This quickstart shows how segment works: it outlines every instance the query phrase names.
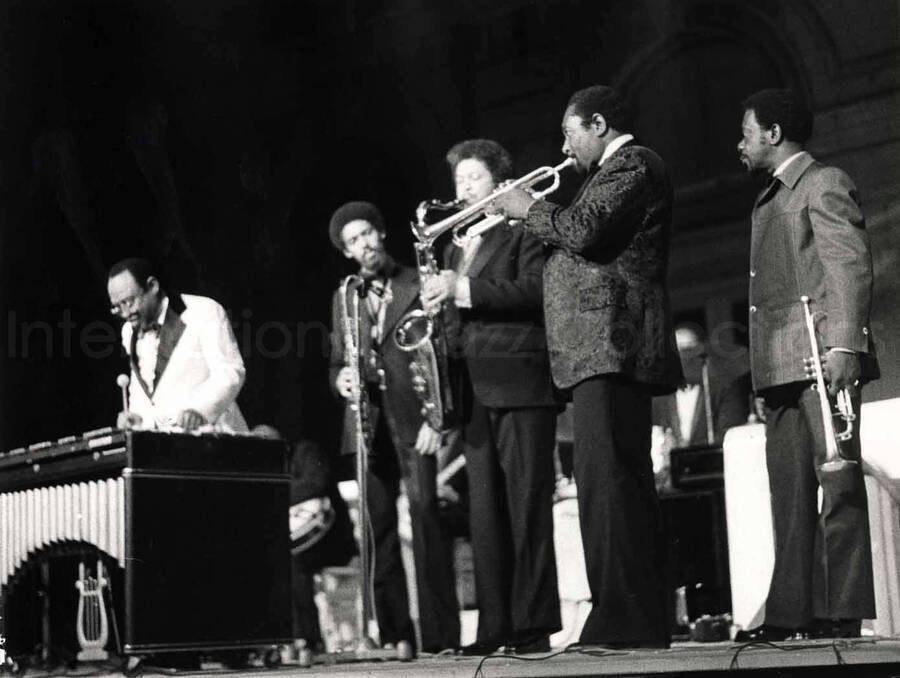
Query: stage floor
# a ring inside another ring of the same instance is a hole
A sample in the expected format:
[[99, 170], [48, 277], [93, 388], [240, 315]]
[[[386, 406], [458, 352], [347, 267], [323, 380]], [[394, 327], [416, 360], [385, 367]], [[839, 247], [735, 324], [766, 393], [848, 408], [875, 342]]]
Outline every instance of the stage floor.
[[900, 639], [883, 639], [867, 638], [850, 641], [804, 641], [741, 646], [731, 642], [678, 645], [668, 650], [616, 651], [582, 648], [544, 655], [528, 655], [519, 658], [500, 655], [485, 659], [465, 657], [421, 657], [411, 663], [394, 662], [328, 665], [317, 664], [307, 669], [286, 665], [271, 675], [322, 676], [356, 678], [363, 676], [411, 676], [426, 678], [526, 678], [590, 676], [637, 676], [702, 674], [707, 678], [737, 670], [755, 670], [753, 675], [828, 675], [900, 676]]
[[[584, 648], [572, 648], [561, 652], [520, 657], [493, 655], [486, 658], [450, 656], [422, 656], [411, 662], [377, 661], [342, 663], [335, 661], [335, 655], [319, 656], [311, 667], [288, 664], [275, 668], [249, 668], [237, 671], [210, 664], [199, 671], [159, 671], [149, 666], [142, 667], [141, 675], [234, 675], [273, 678], [308, 678], [319, 676], [334, 678], [386, 677], [445, 678], [519, 678], [613, 676], [700, 676], [710, 678], [752, 669], [752, 676], [856, 676], [870, 678], [888, 678], [900, 676], [900, 638], [873, 638], [842, 641], [802, 641], [771, 644], [750, 644], [742, 646], [731, 642], [695, 644], [680, 644], [667, 650], [619, 651]], [[115, 676], [120, 674], [93, 670], [85, 664], [67, 673], [72, 676]], [[46, 674], [34, 669], [25, 672], [25, 676], [66, 675], [58, 670]]]

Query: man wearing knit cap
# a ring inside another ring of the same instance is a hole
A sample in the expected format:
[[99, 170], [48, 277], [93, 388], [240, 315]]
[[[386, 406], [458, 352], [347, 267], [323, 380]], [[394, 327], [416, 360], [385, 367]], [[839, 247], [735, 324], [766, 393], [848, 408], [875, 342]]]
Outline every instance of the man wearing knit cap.
[[[364, 280], [364, 297], [359, 299], [360, 327], [359, 353], [365, 364], [361, 380], [370, 404], [368, 410], [372, 435], [368, 478], [368, 506], [375, 540], [374, 577], [375, 612], [383, 645], [405, 640], [415, 645], [399, 543], [396, 506], [401, 477], [407, 489], [412, 529], [422, 646], [427, 653], [456, 648], [459, 643], [459, 617], [449, 539], [439, 521], [436, 482], [436, 453], [442, 436], [425, 422], [417, 395], [413, 389], [409, 367], [412, 354], [399, 350], [392, 338], [395, 326], [406, 313], [419, 306], [419, 279], [414, 269], [395, 263], [384, 248], [385, 233], [384, 220], [378, 208], [371, 203], [356, 201], [344, 204], [331, 216], [329, 236], [336, 248], [359, 265], [359, 276]], [[357, 370], [348, 363], [345, 347], [345, 325], [339, 288], [333, 296], [330, 377], [334, 390], [346, 400], [352, 396]], [[346, 405], [341, 454], [354, 455], [357, 450], [355, 412]], [[348, 297], [358, 292], [354, 289], [348, 291]]]

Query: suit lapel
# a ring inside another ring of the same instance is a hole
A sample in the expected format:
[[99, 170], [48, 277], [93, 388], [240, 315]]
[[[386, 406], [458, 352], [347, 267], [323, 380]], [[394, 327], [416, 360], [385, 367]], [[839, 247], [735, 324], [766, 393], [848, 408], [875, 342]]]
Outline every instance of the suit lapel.
[[391, 278], [391, 299], [385, 310], [385, 317], [383, 331], [383, 336], [387, 339], [401, 317], [418, 298], [419, 287], [417, 274], [413, 269], [398, 266], [395, 273]]
[[181, 302], [180, 295], [172, 295], [166, 314], [165, 319], [159, 331], [159, 343], [154, 383], [156, 388], [175, 348], [185, 329], [185, 325], [180, 316], [178, 308], [184, 309], [183, 302]]
[[775, 208], [774, 202], [781, 184], [780, 178], [773, 177], [771, 181], [759, 195], [755, 203], [751, 218], [752, 223], [751, 236], [751, 266], [756, 267], [755, 251], [757, 251], [759, 243], [762, 242], [769, 220], [765, 215]]
[[152, 401], [152, 392], [146, 383], [141, 374], [137, 358], [136, 349], [138, 333], [133, 327], [132, 329], [130, 339], [129, 359], [132, 371], [132, 373], [138, 382], [148, 399]]
[[599, 166], [589, 171], [577, 193], [572, 201], [573, 205], [577, 203], [593, 180], [596, 174], [602, 170]]
[[601, 163], [590, 170], [572, 202], [573, 205], [578, 202], [587, 188], [593, 180], [595, 175], [604, 171], [604, 166], [608, 167], [610, 162], [620, 150], [633, 145], [637, 145], [637, 139], [631, 139], [623, 144]]
[[444, 257], [445, 263], [445, 267], [450, 270], [456, 271], [463, 255], [463, 249], [453, 243], [447, 244], [447, 249]]
[[[804, 152], [790, 163], [778, 177], [772, 177], [770, 182], [758, 197], [754, 205], [753, 216], [753, 225], [751, 243], [751, 262], [755, 262], [755, 253], [758, 243], [762, 240], [766, 226], [762, 225], [770, 221], [766, 216], [774, 210], [778, 210], [787, 198], [783, 191], [793, 191], [802, 176], [816, 160], [808, 153]], [[779, 190], [783, 195], [779, 198]]]
[[511, 227], [507, 225], [503, 225], [492, 229], [482, 236], [482, 241], [479, 246], [465, 275], [469, 277], [477, 277], [491, 259], [497, 252], [507, 241], [510, 235], [509, 230]]

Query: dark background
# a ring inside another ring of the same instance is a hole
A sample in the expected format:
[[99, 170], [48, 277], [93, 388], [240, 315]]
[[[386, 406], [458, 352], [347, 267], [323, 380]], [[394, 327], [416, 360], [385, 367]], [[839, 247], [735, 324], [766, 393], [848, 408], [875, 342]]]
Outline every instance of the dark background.
[[[420, 199], [453, 197], [443, 154], [454, 142], [473, 136], [496, 138], [514, 153], [518, 173], [561, 160], [559, 124], [566, 99], [574, 89], [596, 83], [616, 84], [638, 111], [637, 133], [668, 162], [679, 195], [671, 277], [676, 313], [714, 325], [734, 323], [733, 340], [740, 345], [745, 312], [748, 217], [756, 185], [736, 161], [742, 98], [762, 86], [795, 86], [817, 111], [818, 153], [851, 171], [867, 203], [881, 282], [875, 326], [882, 343], [897, 330], [896, 238], [889, 226], [897, 212], [895, 152], [899, 132], [888, 124], [899, 89], [895, 3], [655, 0], [444, 2], [372, 0], [263, 0], [252, 2], [181, 0], [7, 0], [0, 3], [0, 281], [3, 317], [0, 370], [0, 450], [112, 424], [121, 401], [114, 377], [126, 368], [105, 293], [106, 268], [122, 256], [142, 254], [157, 260], [167, 287], [214, 297], [230, 311], [249, 373], [239, 403], [250, 424], [272, 423], [290, 438], [311, 437], [333, 446], [338, 423], [326, 380], [330, 295], [350, 265], [327, 241], [330, 212], [347, 199], [370, 199], [381, 206], [388, 220], [388, 248], [403, 262], [413, 259], [408, 223]], [[881, 347], [885, 376], [878, 397], [897, 395], [896, 351], [889, 340]], [[562, 201], [578, 186], [571, 175], [558, 195]]]

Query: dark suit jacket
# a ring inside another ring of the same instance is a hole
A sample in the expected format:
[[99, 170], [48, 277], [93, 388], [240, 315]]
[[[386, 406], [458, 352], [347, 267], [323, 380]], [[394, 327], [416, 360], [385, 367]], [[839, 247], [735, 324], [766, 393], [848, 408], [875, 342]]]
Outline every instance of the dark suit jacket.
[[[395, 448], [399, 451], [414, 444], [419, 430], [423, 421], [419, 399], [413, 389], [409, 367], [413, 354], [399, 350], [393, 339], [393, 332], [400, 319], [410, 310], [420, 307], [418, 276], [414, 269], [394, 264], [391, 275], [390, 299], [386, 309], [382, 343], [378, 350], [385, 373], [386, 389], [382, 395], [383, 411], [373, 410], [373, 427], [375, 417], [385, 416]], [[333, 296], [332, 315], [331, 352], [329, 378], [332, 390], [338, 373], [344, 365], [344, 333], [341, 320], [339, 290]], [[345, 403], [344, 431], [341, 448], [343, 454], [356, 454], [355, 427], [352, 423], [355, 414]], [[363, 350], [367, 350], [370, 325], [364, 303], [361, 304]]]
[[[717, 378], [715, 374], [710, 374], [710, 397], [713, 422], [714, 443], [721, 444], [728, 429], [746, 423], [749, 414], [751, 391], [749, 374], [742, 375], [736, 379]], [[707, 443], [707, 420], [704, 399], [704, 388], [700, 383], [698, 398], [694, 412], [688, 437], [684, 440], [681, 435], [681, 426], [678, 414], [676, 397], [674, 393], [654, 398], [652, 419], [653, 424], [671, 429], [675, 435], [679, 447], [683, 447]]]
[[525, 226], [528, 232], [555, 247], [544, 268], [544, 298], [548, 343], [554, 380], [559, 387], [568, 388], [587, 378], [607, 374], [621, 374], [637, 382], [648, 384], [656, 394], [673, 391], [682, 378], [680, 361], [675, 349], [666, 283], [673, 192], [661, 158], [648, 148], [628, 143], [615, 152], [587, 178], [578, 196], [567, 209], [547, 201], [536, 201], [529, 210]]
[[[544, 261], [542, 244], [518, 227], [503, 224], [486, 233], [466, 273], [470, 277], [471, 309], [459, 309], [461, 351], [474, 395], [484, 406], [498, 408], [549, 406], [555, 405], [550, 375], [542, 308], [542, 272]], [[456, 269], [463, 251], [454, 246], [445, 250], [445, 266]]]
[[758, 390], [786, 383], [807, 380], [802, 359], [812, 354], [800, 296], [810, 296], [821, 347], [837, 346], [860, 352], [864, 379], [874, 379], [879, 375], [869, 323], [873, 273], [868, 239], [855, 185], [842, 170], [822, 165], [805, 152], [787, 167], [784, 173], [760, 194], [752, 212], [752, 228], [749, 303], [750, 354], [754, 388]]

